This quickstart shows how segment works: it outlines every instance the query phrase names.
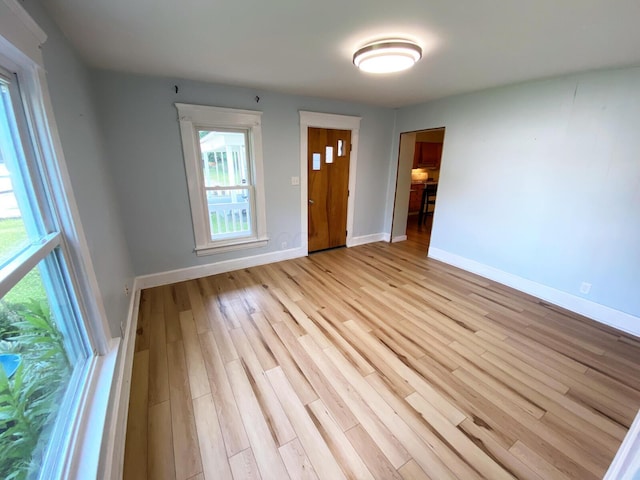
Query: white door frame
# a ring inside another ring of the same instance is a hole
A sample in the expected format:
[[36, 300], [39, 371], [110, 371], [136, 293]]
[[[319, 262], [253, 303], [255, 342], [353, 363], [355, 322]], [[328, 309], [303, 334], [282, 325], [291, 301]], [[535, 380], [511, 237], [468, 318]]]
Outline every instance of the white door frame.
[[300, 181], [301, 201], [301, 246], [306, 256], [308, 252], [308, 127], [344, 130], [350, 130], [352, 148], [350, 154], [349, 177], [349, 193], [347, 205], [347, 233], [346, 244], [350, 247], [353, 234], [354, 208], [359, 132], [361, 117], [322, 113], [306, 111], [299, 111], [300, 117], [300, 158], [301, 162], [300, 167], [301, 177]]

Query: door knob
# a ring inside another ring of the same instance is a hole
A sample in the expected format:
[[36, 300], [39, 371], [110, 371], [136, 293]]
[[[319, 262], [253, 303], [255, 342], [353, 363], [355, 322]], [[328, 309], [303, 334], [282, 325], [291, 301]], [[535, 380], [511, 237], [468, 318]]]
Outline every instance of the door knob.
[[314, 201], [310, 199], [308, 200], [309, 204], [313, 205], [314, 203]]

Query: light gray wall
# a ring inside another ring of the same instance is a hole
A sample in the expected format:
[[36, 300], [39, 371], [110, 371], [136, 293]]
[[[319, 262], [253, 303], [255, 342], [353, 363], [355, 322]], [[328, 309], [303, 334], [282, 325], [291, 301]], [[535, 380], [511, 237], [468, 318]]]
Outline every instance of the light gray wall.
[[[92, 72], [92, 83], [97, 93], [99, 114], [105, 136], [109, 162], [108, 166], [115, 180], [116, 191], [121, 202], [126, 235], [136, 274], [148, 274], [276, 251], [286, 239], [289, 248], [300, 246], [300, 187], [290, 185], [291, 176], [300, 176], [299, 110], [362, 116], [361, 123], [353, 234], [358, 236], [383, 232], [394, 112], [389, 109], [189, 81], [134, 75], [97, 70]], [[183, 156], [175, 106], [176, 102], [199, 104], [262, 111], [263, 156], [264, 160], [267, 226], [271, 242], [265, 247], [198, 257], [193, 253], [194, 242]], [[175, 93], [174, 85], [179, 85], [179, 93]], [[258, 104], [255, 100], [256, 95], [261, 98]]]
[[103, 148], [101, 132], [97, 122], [90, 84], [89, 72], [76, 55], [65, 38], [38, 1], [26, 0], [23, 5], [38, 24], [49, 36], [43, 48], [43, 54], [49, 91], [72, 186], [110, 326], [113, 336], [120, 336], [120, 322], [127, 317], [129, 298], [124, 295], [124, 283], [132, 284], [133, 272], [111, 178], [106, 168], [108, 161]]
[[582, 280], [593, 284], [589, 300], [636, 316], [640, 315], [640, 120], [640, 67], [596, 72], [517, 85], [454, 97], [403, 109], [398, 112], [392, 151], [396, 152], [400, 132], [445, 126], [446, 133], [431, 246], [577, 296]]

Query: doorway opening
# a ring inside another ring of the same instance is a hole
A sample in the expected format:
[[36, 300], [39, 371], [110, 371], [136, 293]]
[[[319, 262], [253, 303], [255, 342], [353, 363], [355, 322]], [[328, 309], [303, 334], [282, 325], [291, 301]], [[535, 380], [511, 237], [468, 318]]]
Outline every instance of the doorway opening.
[[428, 252], [435, 213], [445, 132], [445, 127], [400, 133], [397, 175], [391, 239], [392, 242], [407, 241], [410, 247], [426, 254]]

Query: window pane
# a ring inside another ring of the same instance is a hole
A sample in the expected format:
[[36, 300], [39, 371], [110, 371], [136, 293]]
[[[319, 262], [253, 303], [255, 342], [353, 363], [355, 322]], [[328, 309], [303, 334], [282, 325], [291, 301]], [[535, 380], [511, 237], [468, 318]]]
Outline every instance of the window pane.
[[233, 186], [248, 185], [250, 181], [247, 166], [247, 151], [246, 132], [228, 131], [198, 130], [200, 142], [200, 149], [203, 166], [203, 176], [206, 187], [221, 186]]
[[326, 146], [325, 157], [325, 162], [328, 164], [332, 164], [333, 162], [333, 146]]
[[41, 229], [31, 214], [30, 203], [30, 194], [22, 177], [21, 166], [24, 166], [23, 150], [18, 135], [10, 97], [9, 85], [0, 80], [0, 267], [5, 264], [33, 241], [41, 238]]
[[207, 191], [207, 200], [210, 223], [211, 240], [218, 240], [230, 237], [237, 237], [239, 233], [245, 233], [250, 234], [252, 230], [252, 219], [250, 189], [235, 189], [233, 190], [211, 190]]
[[[69, 422], [67, 388], [88, 356], [88, 351], [76, 327], [75, 309], [64, 292], [63, 278], [58, 268], [57, 253], [54, 252], [31, 271], [0, 300], [0, 478], [24, 478], [28, 472], [34, 473], [39, 471], [48, 452], [53, 437], [58, 437]], [[61, 427], [57, 425], [59, 416]]]

